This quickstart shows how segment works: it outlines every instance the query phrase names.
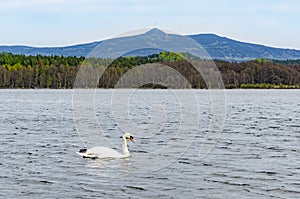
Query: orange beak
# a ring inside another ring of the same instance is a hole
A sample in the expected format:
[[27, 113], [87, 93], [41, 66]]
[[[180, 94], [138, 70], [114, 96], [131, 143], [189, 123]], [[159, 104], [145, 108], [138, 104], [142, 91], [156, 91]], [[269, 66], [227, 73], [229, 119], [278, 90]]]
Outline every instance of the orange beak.
[[132, 137], [130, 137], [130, 141], [134, 143], [135, 143], [134, 140], [134, 138]]

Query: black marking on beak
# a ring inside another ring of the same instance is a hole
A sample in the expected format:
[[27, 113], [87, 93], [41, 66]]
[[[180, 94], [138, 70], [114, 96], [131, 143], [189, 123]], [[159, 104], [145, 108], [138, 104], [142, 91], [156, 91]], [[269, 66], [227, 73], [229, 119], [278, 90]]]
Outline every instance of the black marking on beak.
[[134, 139], [133, 136], [130, 136], [129, 140], [134, 143]]

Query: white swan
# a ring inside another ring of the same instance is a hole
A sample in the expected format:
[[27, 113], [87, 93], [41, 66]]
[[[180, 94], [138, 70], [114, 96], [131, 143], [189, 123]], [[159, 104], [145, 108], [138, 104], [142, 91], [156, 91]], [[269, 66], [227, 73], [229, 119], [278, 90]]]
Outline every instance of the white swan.
[[122, 144], [123, 154], [122, 154], [115, 150], [107, 147], [102, 147], [98, 146], [88, 149], [80, 149], [78, 153], [80, 155], [85, 158], [125, 158], [130, 156], [130, 154], [127, 147], [127, 139], [128, 139], [132, 142], [134, 142], [134, 139], [132, 135], [128, 133], [125, 133], [122, 138]]

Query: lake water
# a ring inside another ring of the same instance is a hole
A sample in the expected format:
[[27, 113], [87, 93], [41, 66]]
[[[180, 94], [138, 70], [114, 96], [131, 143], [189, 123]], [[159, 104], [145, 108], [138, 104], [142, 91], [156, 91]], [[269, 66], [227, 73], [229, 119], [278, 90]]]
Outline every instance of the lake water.
[[[221, 133], [206, 139], [210, 131], [214, 111], [210, 93], [205, 90], [194, 90], [196, 102], [192, 98], [191, 92], [182, 90], [137, 90], [133, 93], [129, 90], [97, 90], [94, 94], [94, 104], [86, 103], [88, 107], [77, 112], [92, 112], [91, 120], [77, 115], [72, 105], [74, 101], [73, 90], [0, 90], [0, 198], [300, 198], [300, 90], [227, 90], [224, 100], [226, 104], [224, 111], [218, 112], [225, 117], [217, 122], [223, 124]], [[99, 143], [121, 151], [121, 135], [128, 130], [135, 136], [136, 143], [127, 143], [132, 157], [125, 159], [94, 160], [82, 158], [75, 153], [81, 148], [93, 146]], [[210, 152], [201, 156], [201, 148], [214, 146]], [[128, 109], [124, 113], [122, 105], [126, 105]], [[210, 141], [212, 145], [205, 145], [205, 141]], [[94, 106], [93, 110], [87, 109]]]

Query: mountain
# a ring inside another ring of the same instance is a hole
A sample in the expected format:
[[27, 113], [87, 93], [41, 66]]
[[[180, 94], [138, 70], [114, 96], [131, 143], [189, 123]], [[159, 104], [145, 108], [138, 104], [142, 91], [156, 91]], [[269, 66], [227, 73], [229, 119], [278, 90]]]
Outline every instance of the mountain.
[[286, 49], [269, 47], [267, 46], [242, 42], [223, 37], [213, 34], [201, 34], [184, 36], [173, 34], [168, 34], [156, 28], [154, 28], [147, 32], [142, 34], [105, 40], [91, 43], [62, 47], [41, 47], [19, 46], [0, 46], [0, 52], [7, 52], [15, 54], [35, 55], [39, 54], [44, 55], [82, 56], [110, 57], [125, 56], [134, 56], [138, 55], [143, 56], [152, 54], [156, 54], [164, 50], [178, 52], [185, 48], [185, 52], [192, 52], [195, 48], [194, 42], [201, 45], [207, 52], [199, 52], [203, 55], [208, 55], [214, 59], [230, 61], [244, 61], [259, 58], [265, 58], [282, 60], [293, 59], [300, 59], [300, 50]]
[[210, 58], [206, 51], [194, 40], [187, 36], [178, 35], [174, 34], [168, 34], [156, 28], [144, 33], [132, 36], [122, 37], [112, 39], [104, 40], [88, 54], [88, 57], [95, 57], [114, 58], [122, 56], [133, 55], [138, 55], [142, 56], [155, 54], [159, 53], [163, 51], [176, 52], [183, 52], [192, 54], [202, 58]]
[[214, 59], [227, 60], [250, 60], [258, 58], [265, 58], [281, 60], [294, 59], [300, 59], [300, 50], [289, 49], [275, 48], [262, 45], [254, 44], [243, 42], [233, 40], [225, 37], [221, 37], [213, 34], [199, 34], [197, 35], [190, 35], [190, 37], [199, 43]]
[[75, 45], [71, 46], [61, 47], [40, 47], [20, 46], [0, 46], [0, 52], [7, 52], [15, 54], [35, 55], [39, 54], [42, 55], [55, 55], [72, 56], [76, 56], [80, 57], [81, 56], [85, 56], [91, 51], [99, 44], [102, 42], [94, 42], [92, 43]]

